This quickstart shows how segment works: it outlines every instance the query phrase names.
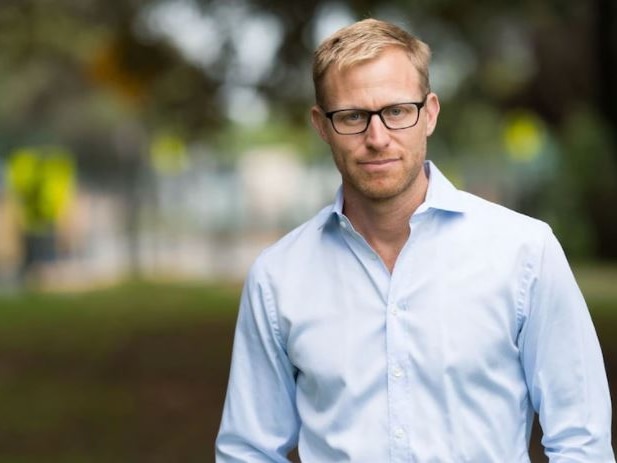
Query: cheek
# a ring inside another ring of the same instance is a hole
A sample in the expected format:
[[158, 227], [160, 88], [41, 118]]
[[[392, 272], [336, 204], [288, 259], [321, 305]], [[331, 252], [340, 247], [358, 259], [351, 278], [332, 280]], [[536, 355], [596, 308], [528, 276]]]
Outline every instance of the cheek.
[[425, 117], [416, 127], [418, 129], [416, 132], [416, 137], [419, 139], [426, 140], [427, 137], [430, 136], [433, 131], [434, 127], [434, 125], [429, 122]]
[[412, 133], [411, 133], [403, 140], [401, 140], [400, 145], [407, 147], [408, 151], [414, 154], [421, 153], [425, 150], [427, 137], [425, 127], [416, 126], [414, 129], [421, 129]]
[[342, 172], [342, 171], [346, 169], [344, 168], [346, 156], [343, 152], [335, 147], [336, 146], [331, 145], [331, 148], [333, 160], [338, 170]]
[[330, 146], [332, 153], [334, 159], [337, 165], [344, 163], [351, 158], [353, 151], [353, 147], [351, 147], [346, 143], [331, 139]]

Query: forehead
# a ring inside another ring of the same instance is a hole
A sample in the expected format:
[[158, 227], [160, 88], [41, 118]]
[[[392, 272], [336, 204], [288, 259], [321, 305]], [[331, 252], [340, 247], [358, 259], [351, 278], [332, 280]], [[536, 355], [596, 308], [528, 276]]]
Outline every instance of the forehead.
[[377, 108], [386, 105], [404, 101], [415, 101], [421, 99], [420, 75], [405, 51], [393, 48], [385, 51], [376, 58], [360, 62], [346, 68], [339, 69], [335, 66], [328, 70], [323, 81], [324, 101], [328, 107], [333, 109], [347, 107]]

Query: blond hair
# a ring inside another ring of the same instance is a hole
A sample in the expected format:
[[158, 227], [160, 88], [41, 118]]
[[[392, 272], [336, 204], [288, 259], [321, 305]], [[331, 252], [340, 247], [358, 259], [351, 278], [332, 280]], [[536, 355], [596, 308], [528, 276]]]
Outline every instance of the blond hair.
[[429, 66], [431, 55], [429, 46], [410, 33], [393, 24], [375, 19], [365, 19], [339, 30], [323, 41], [314, 53], [313, 68], [313, 79], [317, 104], [322, 104], [324, 96], [323, 82], [328, 69], [334, 65], [339, 70], [347, 69], [355, 65], [378, 57], [386, 48], [395, 47], [401, 48], [407, 52], [412, 63], [419, 73], [421, 89], [425, 94], [430, 91], [429, 76]]

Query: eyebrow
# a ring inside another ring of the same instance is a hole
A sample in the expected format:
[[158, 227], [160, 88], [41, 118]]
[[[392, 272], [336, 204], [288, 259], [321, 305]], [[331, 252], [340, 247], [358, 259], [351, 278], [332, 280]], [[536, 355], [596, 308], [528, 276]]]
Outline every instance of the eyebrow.
[[[421, 103], [425, 101], [427, 97], [423, 97], [425, 98], [419, 100], [413, 99], [402, 100], [387, 104], [379, 107], [375, 109], [365, 107], [355, 106], [341, 106], [340, 108], [327, 111], [330, 112], [348, 110], [374, 111], [378, 111], [385, 108], [402, 104]], [[322, 109], [326, 110], [322, 106]]]

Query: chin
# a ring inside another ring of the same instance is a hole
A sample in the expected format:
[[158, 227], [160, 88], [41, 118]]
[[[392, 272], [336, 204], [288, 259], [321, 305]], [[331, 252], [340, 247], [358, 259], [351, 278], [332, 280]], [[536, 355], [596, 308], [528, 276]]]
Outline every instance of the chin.
[[370, 200], [377, 201], [384, 201], [389, 200], [398, 196], [405, 192], [407, 190], [407, 186], [398, 185], [394, 186], [381, 186], [365, 185], [361, 185], [358, 191], [366, 198]]

